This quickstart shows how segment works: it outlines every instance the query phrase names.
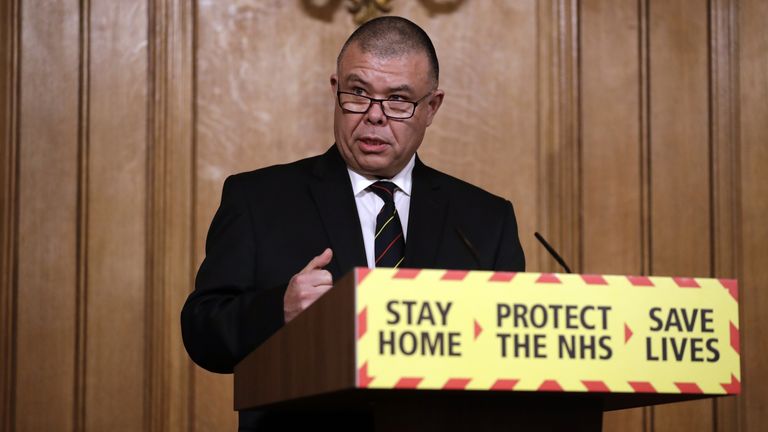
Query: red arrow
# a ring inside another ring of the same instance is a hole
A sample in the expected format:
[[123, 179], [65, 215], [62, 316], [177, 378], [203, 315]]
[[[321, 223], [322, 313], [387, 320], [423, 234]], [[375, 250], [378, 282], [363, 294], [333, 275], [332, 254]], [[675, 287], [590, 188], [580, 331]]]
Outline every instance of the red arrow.
[[474, 339], [476, 340], [478, 336], [482, 333], [483, 329], [480, 325], [476, 319], [474, 321]]

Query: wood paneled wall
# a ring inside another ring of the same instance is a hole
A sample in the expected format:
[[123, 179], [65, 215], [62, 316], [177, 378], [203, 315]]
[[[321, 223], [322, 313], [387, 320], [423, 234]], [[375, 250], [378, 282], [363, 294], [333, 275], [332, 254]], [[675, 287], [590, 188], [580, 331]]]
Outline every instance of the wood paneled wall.
[[[323, 152], [332, 142], [332, 94], [328, 82], [339, 46], [355, 26], [342, 1], [241, 0], [229, 2], [130, 0], [8, 0], [0, 5], [0, 133], [0, 430], [234, 430], [231, 377], [211, 374], [191, 365], [180, 342], [178, 315], [203, 254], [204, 238], [227, 175]], [[419, 153], [426, 162], [508, 198], [515, 204], [530, 270], [557, 270], [545, 252], [533, 242], [532, 231], [541, 230], [576, 269], [583, 272], [738, 277], [741, 282], [743, 394], [737, 397], [610, 413], [605, 416], [605, 430], [664, 431], [668, 430], [757, 431], [768, 422], [768, 332], [765, 257], [768, 253], [768, 173], [768, 3], [761, 0], [519, 0], [434, 2], [394, 0], [392, 13], [412, 18], [432, 35], [440, 58], [445, 102]]]

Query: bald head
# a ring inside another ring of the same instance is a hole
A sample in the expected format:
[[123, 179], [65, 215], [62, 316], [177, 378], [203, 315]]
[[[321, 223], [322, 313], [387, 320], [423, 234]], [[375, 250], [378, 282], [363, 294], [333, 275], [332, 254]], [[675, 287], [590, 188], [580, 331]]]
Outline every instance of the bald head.
[[358, 46], [362, 52], [389, 59], [390, 58], [399, 57], [416, 52], [422, 53], [427, 57], [430, 68], [429, 75], [436, 86], [439, 78], [439, 64], [434, 47], [429, 37], [424, 30], [414, 23], [404, 18], [395, 16], [383, 16], [367, 22], [358, 28], [347, 40], [341, 50], [337, 59], [337, 69], [347, 49], [352, 45]]

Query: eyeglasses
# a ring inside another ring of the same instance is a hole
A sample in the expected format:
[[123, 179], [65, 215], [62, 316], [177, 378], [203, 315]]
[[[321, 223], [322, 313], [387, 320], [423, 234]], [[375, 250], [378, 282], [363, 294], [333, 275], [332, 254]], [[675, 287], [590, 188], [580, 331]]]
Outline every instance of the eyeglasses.
[[345, 112], [361, 114], [366, 113], [370, 108], [373, 103], [379, 103], [385, 116], [392, 119], [401, 120], [410, 118], [414, 115], [416, 107], [420, 102], [433, 93], [433, 91], [431, 91], [421, 98], [416, 101], [397, 100], [387, 99], [378, 99], [343, 91], [337, 91], [339, 105]]

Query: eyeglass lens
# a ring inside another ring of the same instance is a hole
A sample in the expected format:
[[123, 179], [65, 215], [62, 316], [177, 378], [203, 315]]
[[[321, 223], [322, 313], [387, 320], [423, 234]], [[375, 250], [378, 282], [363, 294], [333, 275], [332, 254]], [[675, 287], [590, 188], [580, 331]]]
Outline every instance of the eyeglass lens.
[[[384, 114], [389, 117], [398, 118], [407, 118], [412, 116], [415, 106], [414, 102], [391, 100], [382, 100], [381, 104]], [[343, 93], [339, 93], [340, 104], [342, 108], [350, 112], [357, 113], [363, 113], [367, 112], [373, 100], [363, 96]]]

